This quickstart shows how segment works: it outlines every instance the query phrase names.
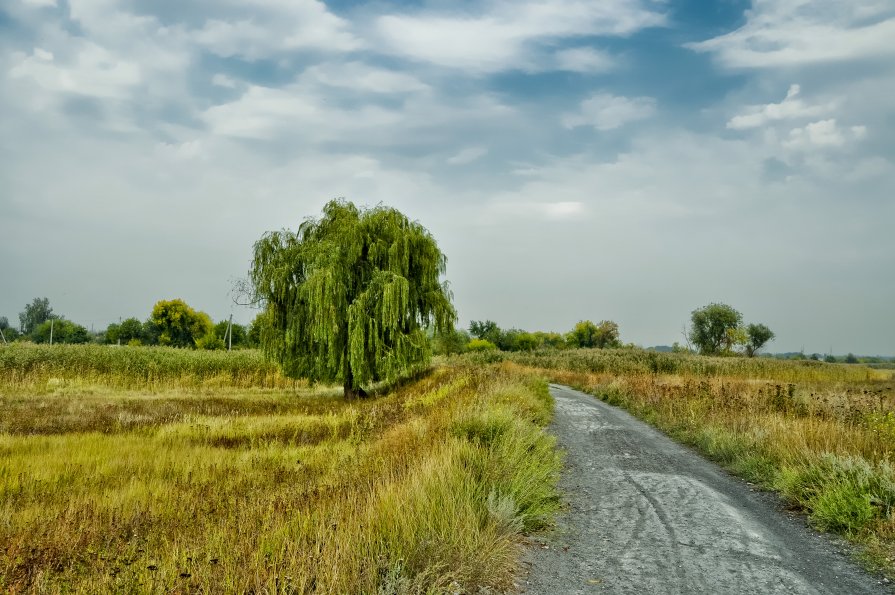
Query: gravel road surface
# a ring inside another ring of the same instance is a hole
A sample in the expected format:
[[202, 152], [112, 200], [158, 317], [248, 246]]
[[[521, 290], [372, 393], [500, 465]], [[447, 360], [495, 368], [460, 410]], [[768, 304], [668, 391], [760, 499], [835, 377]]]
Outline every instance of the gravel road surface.
[[527, 573], [518, 582], [520, 592], [534, 594], [601, 593], [646, 594], [750, 594], [765, 593], [854, 595], [892, 593], [890, 586], [856, 566], [842, 552], [843, 544], [807, 529], [802, 518], [785, 513], [775, 495], [752, 491], [747, 483], [727, 475], [723, 470], [621, 410], [568, 387], [550, 385], [557, 406], [551, 430], [567, 453], [566, 468], [559, 484], [568, 504], [553, 531], [535, 542], [526, 554]]

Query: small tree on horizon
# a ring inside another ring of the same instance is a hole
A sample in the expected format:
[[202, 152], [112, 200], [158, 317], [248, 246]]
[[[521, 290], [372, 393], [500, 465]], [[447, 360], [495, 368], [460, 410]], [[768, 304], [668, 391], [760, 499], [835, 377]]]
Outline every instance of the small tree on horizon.
[[729, 352], [739, 336], [736, 332], [742, 322], [742, 315], [731, 306], [721, 303], [712, 303], [691, 312], [691, 329], [689, 335], [689, 339], [699, 352], [705, 355], [715, 355], [725, 352]]
[[60, 317], [53, 313], [53, 309], [50, 306], [49, 299], [45, 297], [43, 298], [34, 298], [30, 304], [25, 304], [24, 311], [19, 314], [20, 326], [22, 334], [29, 335], [41, 324], [51, 319]]
[[591, 320], [583, 320], [578, 322], [572, 330], [567, 335], [566, 341], [571, 347], [586, 348], [602, 348], [619, 347], [621, 344], [619, 337], [619, 329], [617, 323], [605, 320], [596, 325]]
[[469, 328], [469, 332], [473, 337], [486, 340], [496, 345], [500, 342], [502, 332], [498, 325], [494, 321], [488, 320], [478, 321], [474, 320], [470, 322]]
[[213, 335], [213, 328], [211, 319], [206, 313], [194, 310], [181, 299], [161, 300], [154, 305], [149, 321], [151, 329], [147, 329], [160, 345], [165, 346], [193, 348], [204, 346], [199, 344], [209, 335]]
[[[745, 352], [748, 357], [754, 357], [769, 341], [773, 340], [775, 336], [771, 329], [765, 325], [760, 324], [749, 324], [746, 329], [747, 340], [745, 344]], [[818, 355], [814, 353], [810, 359], [819, 359]]]
[[288, 230], [266, 233], [255, 245], [250, 277], [255, 299], [265, 306], [266, 316], [260, 340], [265, 354], [279, 363], [286, 377], [306, 378], [312, 382], [342, 382], [346, 397], [365, 395], [364, 387], [381, 380], [392, 381], [422, 368], [429, 361], [430, 351], [425, 329], [431, 324], [437, 334], [451, 332], [456, 316], [447, 285], [440, 280], [446, 269], [446, 260], [430, 233], [419, 222], [413, 222], [397, 210], [389, 207], [359, 208], [346, 200], [334, 200], [325, 205], [321, 219], [308, 219], [294, 232]]

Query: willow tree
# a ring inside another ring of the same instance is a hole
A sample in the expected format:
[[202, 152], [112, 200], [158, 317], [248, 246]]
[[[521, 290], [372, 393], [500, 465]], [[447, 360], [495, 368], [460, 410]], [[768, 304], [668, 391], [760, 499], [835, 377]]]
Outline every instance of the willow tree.
[[265, 322], [260, 339], [265, 354], [279, 363], [286, 377], [307, 378], [312, 382], [343, 383], [346, 396], [365, 395], [363, 387], [379, 381], [391, 381], [425, 367], [430, 357], [429, 344], [424, 329], [433, 325], [437, 334], [451, 331], [456, 317], [446, 284], [441, 281], [447, 263], [430, 232], [395, 209], [382, 206], [369, 209], [359, 208], [349, 201], [329, 201], [319, 219], [308, 219], [294, 232], [287, 230], [267, 233], [254, 245], [254, 257], [249, 277], [256, 298], [264, 305]]

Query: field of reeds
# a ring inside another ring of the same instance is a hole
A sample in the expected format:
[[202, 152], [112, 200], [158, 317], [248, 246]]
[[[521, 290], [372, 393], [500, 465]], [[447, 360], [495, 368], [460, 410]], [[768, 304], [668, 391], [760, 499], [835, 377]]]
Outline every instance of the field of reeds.
[[498, 361], [508, 361], [537, 368], [600, 374], [631, 375], [654, 374], [709, 378], [721, 377], [770, 379], [782, 382], [859, 382], [889, 378], [889, 372], [858, 365], [831, 364], [809, 360], [779, 360], [770, 358], [720, 357], [699, 356], [683, 353], [667, 353], [624, 348], [620, 349], [589, 349], [549, 350], [530, 352], [488, 352], [467, 356], [468, 360], [482, 363]]
[[544, 373], [553, 381], [578, 388], [629, 411], [699, 451], [754, 484], [779, 493], [790, 506], [807, 514], [812, 525], [821, 530], [837, 533], [858, 544], [859, 555], [867, 565], [895, 577], [895, 382], [891, 372], [852, 365], [737, 358], [717, 358], [627, 350], [584, 350], [573, 352], [500, 355], [531, 373]]
[[274, 365], [265, 361], [259, 350], [213, 351], [179, 349], [167, 347], [138, 347], [98, 345], [37, 345], [25, 343], [18, 343], [8, 346], [0, 346], [0, 385], [7, 391], [18, 389], [30, 392], [62, 384], [125, 389], [151, 390], [177, 388], [281, 388], [292, 387], [292, 381], [282, 377]]
[[287, 385], [253, 353], [211, 354], [169, 350], [55, 347], [0, 352], [0, 592], [311, 593], [475, 592], [510, 588], [524, 534], [547, 525], [558, 506], [556, 480], [560, 462], [553, 440], [543, 430], [553, 411], [543, 378], [505, 365], [442, 367], [376, 398], [345, 401], [338, 390]]

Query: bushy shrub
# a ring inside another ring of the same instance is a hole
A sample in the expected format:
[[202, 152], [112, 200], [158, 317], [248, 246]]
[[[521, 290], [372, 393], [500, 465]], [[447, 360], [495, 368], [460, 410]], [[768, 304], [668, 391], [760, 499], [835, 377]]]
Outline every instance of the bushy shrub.
[[82, 344], [91, 342], [92, 337], [89, 332], [85, 327], [64, 319], [58, 319], [45, 321], [36, 327], [31, 336], [32, 340], [36, 343], [41, 344], [50, 342], [51, 333], [53, 343], [66, 344]]
[[497, 350], [497, 346], [493, 343], [485, 339], [472, 339], [466, 346], [466, 350], [472, 352], [479, 352], [492, 351]]

